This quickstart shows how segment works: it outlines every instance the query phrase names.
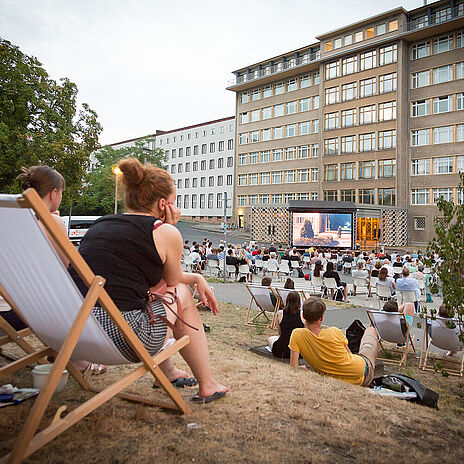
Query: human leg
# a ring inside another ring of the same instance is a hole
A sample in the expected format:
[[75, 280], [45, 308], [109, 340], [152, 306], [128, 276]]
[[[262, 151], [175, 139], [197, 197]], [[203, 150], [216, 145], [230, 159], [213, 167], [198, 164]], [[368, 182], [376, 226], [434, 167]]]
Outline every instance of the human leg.
[[268, 339], [268, 345], [272, 350], [273, 345], [275, 342], [275, 341], [279, 339], [279, 336], [270, 336]]
[[[190, 343], [179, 352], [190, 367], [195, 377], [199, 383], [200, 396], [207, 397], [212, 395], [217, 392], [227, 392], [228, 388], [218, 383], [214, 378], [211, 370], [207, 342], [201, 319], [196, 307], [189, 287], [184, 284], [179, 284], [176, 288], [178, 298], [182, 306], [182, 317], [186, 324], [183, 323], [173, 312], [168, 309], [166, 313], [169, 321], [174, 324], [174, 328], [173, 332], [176, 339], [186, 335], [190, 336]], [[174, 304], [173, 310], [177, 313], [177, 309]]]
[[378, 354], [378, 338], [376, 329], [373, 327], [368, 327], [365, 331], [360, 343], [360, 348], [358, 354], [363, 357], [366, 361], [367, 365], [367, 372], [364, 379], [362, 386], [367, 386], [371, 383], [374, 376], [375, 366], [376, 361]]
[[353, 296], [356, 296], [356, 286], [357, 285], [353, 284]]

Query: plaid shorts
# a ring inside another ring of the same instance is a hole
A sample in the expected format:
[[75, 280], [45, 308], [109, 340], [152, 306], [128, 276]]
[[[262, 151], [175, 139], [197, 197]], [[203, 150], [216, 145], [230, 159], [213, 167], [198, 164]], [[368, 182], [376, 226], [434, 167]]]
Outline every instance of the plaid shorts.
[[[150, 324], [150, 316], [147, 310], [121, 311], [122, 315], [131, 328], [147, 350], [151, 356], [155, 354], [163, 347], [166, 338], [167, 330], [167, 325], [157, 317], [154, 324]], [[112, 341], [120, 353], [130, 362], [137, 363], [141, 361], [130, 346], [109, 315], [102, 307], [94, 306], [92, 313], [96, 320]], [[166, 312], [162, 302], [158, 299], [150, 303], [151, 309], [154, 315], [166, 317]]]

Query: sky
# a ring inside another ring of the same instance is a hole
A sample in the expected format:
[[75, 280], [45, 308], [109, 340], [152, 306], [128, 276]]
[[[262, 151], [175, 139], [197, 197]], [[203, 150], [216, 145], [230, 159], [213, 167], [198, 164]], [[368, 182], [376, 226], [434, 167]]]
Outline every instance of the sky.
[[235, 94], [226, 88], [234, 70], [315, 42], [318, 35], [400, 6], [408, 10], [423, 6], [423, 0], [350, 0], [333, 0], [329, 2], [309, 0], [191, 0], [0, 0], [0, 36], [18, 46], [25, 53], [36, 57], [54, 80], [65, 76], [77, 85], [79, 103], [86, 102], [96, 112], [103, 127], [100, 144], [109, 144], [153, 133], [157, 130], [168, 130], [235, 115]]

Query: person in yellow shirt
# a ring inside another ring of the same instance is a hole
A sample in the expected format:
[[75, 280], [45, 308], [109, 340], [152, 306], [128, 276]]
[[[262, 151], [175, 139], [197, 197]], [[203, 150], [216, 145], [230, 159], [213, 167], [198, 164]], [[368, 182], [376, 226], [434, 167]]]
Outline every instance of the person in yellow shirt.
[[313, 370], [356, 385], [369, 386], [374, 376], [375, 363], [378, 351], [378, 337], [374, 327], [367, 328], [361, 340], [359, 354], [352, 354], [348, 347], [348, 341], [341, 331], [337, 327], [321, 328], [326, 306], [321, 299], [312, 297], [303, 302], [303, 320], [305, 327], [293, 330], [289, 343], [290, 353], [290, 365], [298, 368], [299, 353]]

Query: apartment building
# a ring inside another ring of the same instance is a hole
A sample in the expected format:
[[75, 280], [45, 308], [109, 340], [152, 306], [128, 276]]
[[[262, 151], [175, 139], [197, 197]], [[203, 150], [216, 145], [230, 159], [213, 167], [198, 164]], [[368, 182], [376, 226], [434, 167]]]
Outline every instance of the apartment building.
[[379, 242], [392, 245], [424, 245], [433, 235], [433, 219], [437, 214], [436, 199], [441, 196], [458, 201], [459, 172], [464, 169], [464, 108], [463, 103], [464, 79], [464, 3], [460, 1], [439, 1], [410, 11], [398, 8], [318, 36], [318, 42], [234, 71], [235, 79], [227, 89], [236, 92], [236, 119], [235, 220], [242, 226], [253, 226], [265, 208], [275, 208], [275, 218], [291, 200], [316, 201], [346, 201], [354, 203], [357, 209], [357, 244]]
[[177, 193], [177, 205], [181, 210], [183, 217], [204, 221], [221, 222], [224, 217], [224, 208], [223, 199], [226, 192], [228, 200], [227, 216], [232, 218], [233, 196], [235, 125], [235, 117], [232, 116], [199, 124], [158, 133], [156, 139], [156, 147], [163, 149], [167, 160], [167, 169], [175, 181]]

